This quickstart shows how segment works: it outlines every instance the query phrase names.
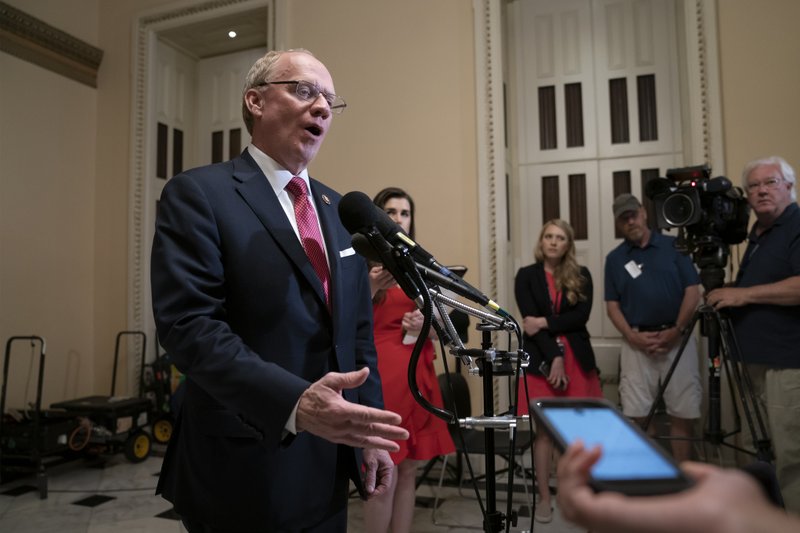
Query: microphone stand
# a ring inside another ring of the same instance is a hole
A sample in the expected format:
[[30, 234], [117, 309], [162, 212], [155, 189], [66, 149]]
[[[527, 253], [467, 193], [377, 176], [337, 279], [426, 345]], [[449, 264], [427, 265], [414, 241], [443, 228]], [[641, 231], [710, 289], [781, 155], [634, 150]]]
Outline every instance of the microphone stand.
[[[514, 477], [513, 463], [516, 446], [516, 429], [518, 424], [530, 424], [529, 416], [516, 417], [516, 404], [511, 415], [498, 415], [494, 413], [494, 376], [499, 375], [519, 375], [514, 370], [514, 363], [519, 367], [528, 367], [528, 355], [521, 350], [514, 352], [495, 351], [492, 344], [492, 331], [516, 332], [518, 337], [522, 335], [518, 325], [511, 317], [503, 317], [475, 308], [444, 295], [438, 287], [427, 287], [422, 280], [417, 280], [424, 303], [423, 314], [432, 313], [432, 305], [436, 304], [441, 323], [426, 316], [420, 338], [427, 335], [426, 323], [432, 324], [442, 340], [448, 344], [451, 353], [460, 359], [472, 375], [478, 374], [482, 377], [483, 393], [483, 416], [477, 417], [457, 418], [457, 414], [445, 413], [452, 416], [444, 416], [439, 408], [429, 409], [430, 404], [422, 397], [416, 384], [416, 366], [419, 354], [416, 346], [409, 365], [409, 383], [413, 394], [421, 405], [450, 424], [455, 424], [462, 428], [483, 428], [485, 452], [486, 508], [484, 512], [483, 530], [487, 533], [496, 533], [504, 530], [509, 531], [511, 525], [517, 526], [517, 513], [511, 509]], [[508, 484], [506, 515], [497, 510], [496, 500], [495, 430], [508, 430], [511, 450]], [[479, 318], [481, 322], [476, 328], [482, 332], [481, 350], [469, 349], [464, 347], [445, 309], [445, 305]]]
[[[464, 428], [483, 427], [485, 445], [486, 509], [481, 508], [484, 517], [483, 528], [486, 533], [502, 532], [505, 519], [507, 533], [511, 524], [516, 526], [517, 516], [512, 510], [513, 476], [514, 470], [513, 466], [517, 428], [516, 403], [512, 408], [512, 416], [495, 416], [493, 404], [494, 393], [493, 380], [495, 375], [519, 375], [519, 368], [527, 366], [528, 356], [521, 349], [514, 352], [495, 350], [492, 346], [491, 331], [505, 331], [517, 333], [518, 346], [522, 346], [521, 329], [515, 320], [498, 306], [495, 310], [500, 316], [483, 311], [443, 295], [435, 281], [425, 282], [412, 257], [408, 247], [389, 244], [374, 227], [368, 229], [363, 235], [381, 258], [407, 296], [413, 300], [423, 312], [423, 325], [413, 348], [408, 368], [408, 384], [413, 397], [424, 408], [449, 424]], [[483, 379], [483, 394], [484, 412], [481, 417], [457, 419], [457, 414], [433, 405], [422, 394], [417, 384], [416, 372], [420, 356], [432, 325], [443, 344], [448, 344], [451, 353], [458, 357], [469, 369], [470, 374], [480, 374]], [[510, 445], [510, 460], [507, 504], [507, 515], [500, 512], [496, 509], [495, 458], [495, 429], [505, 429], [509, 431]], [[446, 312], [444, 304], [481, 319], [478, 329], [483, 332], [481, 350], [465, 348]], [[495, 304], [475, 291], [467, 291], [470, 299], [475, 299], [484, 305]], [[437, 320], [433, 320], [433, 309], [434, 301], [439, 312]], [[473, 475], [473, 485], [480, 504], [481, 500]], [[527, 416], [520, 419], [530, 425], [530, 420]], [[514, 373], [512, 361], [518, 365]]]

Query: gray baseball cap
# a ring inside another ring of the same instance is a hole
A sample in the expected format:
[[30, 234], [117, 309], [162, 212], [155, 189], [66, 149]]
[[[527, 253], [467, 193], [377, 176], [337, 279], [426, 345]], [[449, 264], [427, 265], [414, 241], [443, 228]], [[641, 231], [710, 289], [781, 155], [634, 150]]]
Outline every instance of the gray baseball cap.
[[613, 203], [613, 211], [615, 219], [617, 218], [627, 211], [634, 211], [642, 207], [640, 202], [633, 194], [625, 193], [616, 197]]

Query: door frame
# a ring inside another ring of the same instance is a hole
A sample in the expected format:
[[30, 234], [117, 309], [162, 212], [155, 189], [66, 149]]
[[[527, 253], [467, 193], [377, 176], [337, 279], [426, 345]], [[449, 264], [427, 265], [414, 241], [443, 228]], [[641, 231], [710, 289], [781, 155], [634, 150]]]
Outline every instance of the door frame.
[[[158, 64], [157, 47], [158, 33], [164, 30], [245, 11], [266, 7], [268, 15], [267, 48], [278, 48], [285, 39], [282, 21], [285, 16], [285, 0], [213, 0], [202, 4], [182, 2], [142, 12], [134, 21], [132, 35], [133, 73], [131, 83], [131, 135], [129, 181], [127, 320], [128, 330], [145, 331], [151, 340], [156, 337], [151, 303], [149, 274], [150, 248], [155, 206], [149, 201], [154, 185], [149, 181], [146, 169], [155, 167], [156, 141], [154, 134], [156, 124], [154, 67]], [[139, 391], [140, 362], [128, 360], [128, 390]]]
[[[506, 127], [504, 92], [504, 80], [507, 76], [507, 59], [501, 50], [507, 37], [504, 21], [506, 0], [473, 0], [474, 18], [478, 150], [478, 165], [480, 282], [486, 293], [497, 297], [498, 302], [513, 308], [512, 268], [519, 252], [514, 250], [510, 233], [518, 224], [519, 213], [509, 201], [516, 193], [508, 174], [513, 167], [503, 142], [506, 130], [509, 136], [515, 135], [514, 129]], [[708, 162], [717, 174], [725, 174], [722, 129], [720, 79], [717, 43], [717, 16], [714, 0], [677, 0], [680, 56], [679, 63], [683, 108], [682, 132], [684, 160]]]
[[[506, 8], [510, 0], [473, 0], [475, 48], [479, 225], [480, 287], [508, 309], [514, 309], [513, 278], [514, 268], [521, 259], [521, 253], [513, 244], [521, 241], [513, 235], [514, 228], [518, 228], [521, 216], [517, 196], [516, 179], [509, 174], [513, 168], [514, 109], [506, 109], [505, 82], [512, 76], [507, 47]], [[681, 82], [681, 130], [684, 161], [707, 162], [717, 174], [726, 175], [722, 130], [721, 97], [718, 45], [717, 16], [715, 0], [676, 0], [679, 56], [679, 75]], [[499, 408], [499, 399], [508, 397], [503, 385], [494, 390], [495, 407]], [[505, 135], [511, 137], [504, 143]]]

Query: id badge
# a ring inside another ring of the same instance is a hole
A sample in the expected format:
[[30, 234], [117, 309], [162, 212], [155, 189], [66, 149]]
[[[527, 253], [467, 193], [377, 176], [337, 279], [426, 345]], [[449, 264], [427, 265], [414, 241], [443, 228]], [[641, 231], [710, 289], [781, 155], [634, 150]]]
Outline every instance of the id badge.
[[642, 273], [642, 265], [632, 260], [624, 265], [625, 270], [628, 272], [632, 279], [638, 278]]

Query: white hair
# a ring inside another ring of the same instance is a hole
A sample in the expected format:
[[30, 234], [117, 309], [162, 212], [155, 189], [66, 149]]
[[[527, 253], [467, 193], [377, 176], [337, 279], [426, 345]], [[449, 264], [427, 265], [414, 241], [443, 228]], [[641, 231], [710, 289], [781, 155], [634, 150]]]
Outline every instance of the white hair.
[[751, 161], [745, 165], [742, 174], [742, 181], [744, 189], [747, 190], [747, 178], [752, 171], [758, 167], [765, 166], [778, 166], [784, 180], [792, 184], [791, 191], [791, 200], [796, 203], [796, 176], [792, 167], [782, 157], [776, 156], [771, 156]]

